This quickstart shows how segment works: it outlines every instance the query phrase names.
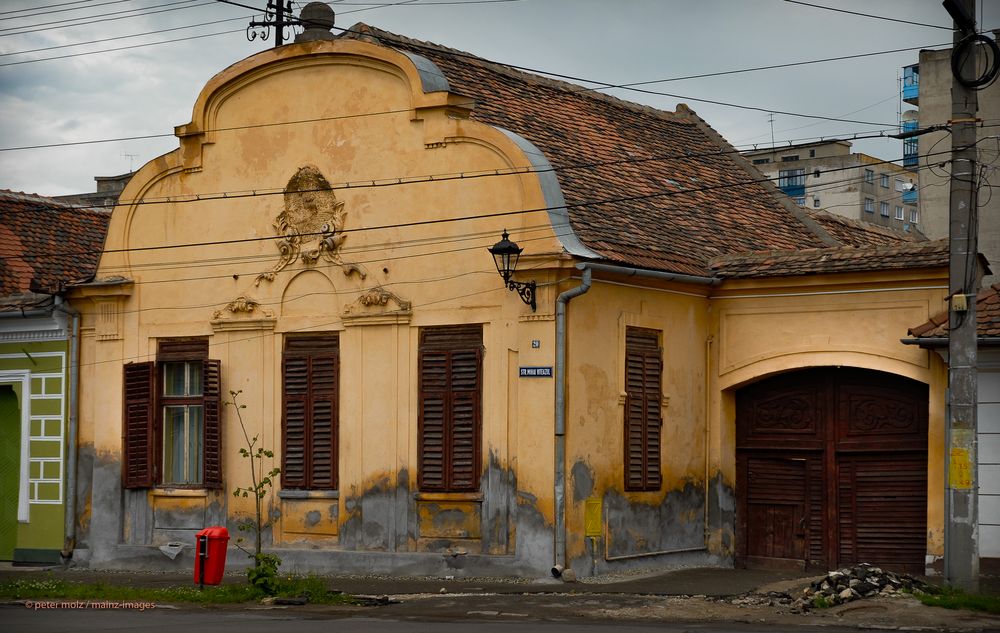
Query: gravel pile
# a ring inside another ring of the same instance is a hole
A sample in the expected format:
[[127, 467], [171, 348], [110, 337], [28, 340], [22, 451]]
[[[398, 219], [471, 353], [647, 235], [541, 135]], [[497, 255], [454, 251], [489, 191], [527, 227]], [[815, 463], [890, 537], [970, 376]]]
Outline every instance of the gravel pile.
[[905, 574], [899, 574], [869, 565], [863, 564], [849, 568], [844, 568], [829, 572], [824, 578], [814, 581], [803, 591], [803, 595], [794, 601], [792, 606], [804, 611], [814, 607], [823, 607], [834, 606], [859, 599], [880, 596], [892, 596], [901, 593], [926, 593], [931, 591], [930, 585]]

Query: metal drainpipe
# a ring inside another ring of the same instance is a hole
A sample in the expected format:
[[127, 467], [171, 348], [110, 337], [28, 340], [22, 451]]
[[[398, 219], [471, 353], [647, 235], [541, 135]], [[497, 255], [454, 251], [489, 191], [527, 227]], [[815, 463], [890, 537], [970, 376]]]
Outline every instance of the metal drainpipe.
[[65, 300], [57, 296], [55, 300], [55, 309], [73, 317], [70, 333], [70, 372], [69, 395], [68, 454], [66, 481], [65, 534], [64, 548], [62, 554], [66, 558], [71, 558], [75, 548], [76, 506], [76, 475], [78, 451], [77, 447], [78, 435], [78, 397], [79, 375], [79, 347], [80, 313], [65, 303]]
[[583, 271], [581, 284], [560, 294], [556, 302], [556, 314], [555, 423], [554, 513], [555, 529], [554, 542], [555, 546], [553, 566], [551, 572], [554, 577], [560, 577], [565, 569], [566, 563], [565, 555], [566, 539], [565, 509], [566, 505], [565, 494], [565, 440], [566, 348], [566, 307], [570, 300], [587, 292], [591, 288], [592, 274], [590, 265], [577, 265]]

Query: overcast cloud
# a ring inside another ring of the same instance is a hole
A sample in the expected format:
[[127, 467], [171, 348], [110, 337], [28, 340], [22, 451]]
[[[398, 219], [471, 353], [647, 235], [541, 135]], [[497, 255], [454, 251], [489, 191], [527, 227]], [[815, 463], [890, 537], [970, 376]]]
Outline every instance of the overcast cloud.
[[[209, 78], [232, 63], [274, 44], [246, 39], [245, 28], [252, 11], [210, 0], [82, 0], [77, 11], [35, 8], [68, 0], [0, 0], [0, 149], [0, 188], [52, 195], [93, 191], [93, 177], [122, 174], [178, 146], [174, 137], [14, 151], [5, 148], [172, 133], [173, 127], [189, 122], [194, 99]], [[425, 0], [388, 6], [364, 5], [354, 0], [333, 4], [339, 28], [362, 21], [393, 32], [463, 50], [496, 61], [564, 75], [621, 84], [911, 47], [939, 48], [951, 42], [950, 31], [838, 13], [776, 0], [525, 0], [435, 5], [445, 0]], [[902, 67], [918, 60], [917, 50], [828, 63], [646, 85], [641, 88], [684, 96], [680, 98], [617, 89], [608, 91], [622, 98], [668, 110], [684, 101], [734, 145], [771, 144], [768, 113], [704, 103], [701, 99], [781, 111], [869, 121], [880, 125], [825, 121], [774, 114], [773, 129], [776, 142], [886, 130], [899, 121], [898, 79]], [[938, 0], [815, 0], [815, 4], [948, 27], [952, 22]], [[163, 13], [98, 22], [64, 29], [44, 24], [138, 8], [161, 9]], [[889, 160], [901, 157], [901, 141], [880, 140], [855, 142], [855, 149]], [[231, 33], [124, 50], [19, 64], [27, 60], [225, 32]], [[986, 28], [1000, 28], [1000, 2], [989, 0], [980, 8], [979, 23]], [[131, 35], [175, 28], [165, 33], [28, 53], [23, 51]], [[243, 5], [264, 6], [267, 0], [239, 0]]]

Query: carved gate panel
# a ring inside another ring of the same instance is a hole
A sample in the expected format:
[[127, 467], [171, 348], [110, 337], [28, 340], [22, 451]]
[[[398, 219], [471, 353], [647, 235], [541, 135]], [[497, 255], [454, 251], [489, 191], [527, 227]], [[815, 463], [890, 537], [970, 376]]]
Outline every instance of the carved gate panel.
[[830, 567], [863, 561], [922, 572], [926, 547], [927, 386], [911, 380], [869, 370], [824, 367], [779, 375], [742, 389], [737, 396], [737, 563], [742, 566], [788, 566], [792, 560], [799, 566]]

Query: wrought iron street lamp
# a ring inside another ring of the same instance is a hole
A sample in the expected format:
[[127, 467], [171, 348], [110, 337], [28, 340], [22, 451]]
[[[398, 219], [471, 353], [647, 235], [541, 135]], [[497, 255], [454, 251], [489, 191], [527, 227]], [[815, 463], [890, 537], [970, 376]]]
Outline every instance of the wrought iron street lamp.
[[536, 310], [535, 296], [536, 292], [536, 282], [533, 280], [529, 282], [517, 282], [512, 279], [515, 272], [518, 260], [523, 249], [509, 239], [509, 235], [504, 228], [501, 240], [488, 249], [494, 258], [497, 269], [503, 279], [504, 283], [509, 290], [517, 292], [524, 303], [531, 306], [532, 312]]

